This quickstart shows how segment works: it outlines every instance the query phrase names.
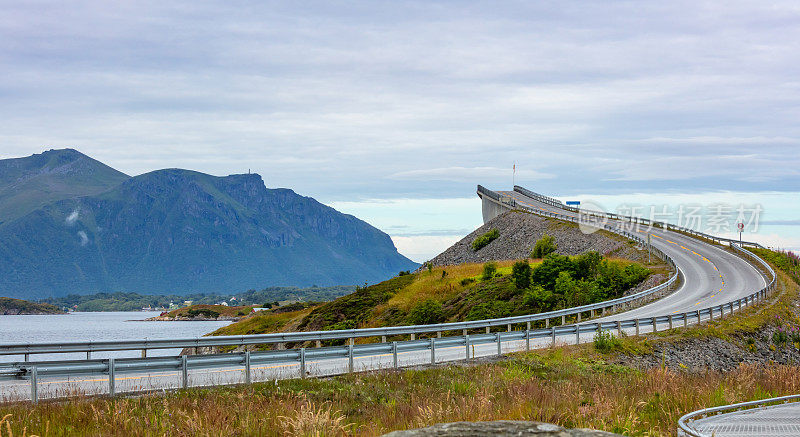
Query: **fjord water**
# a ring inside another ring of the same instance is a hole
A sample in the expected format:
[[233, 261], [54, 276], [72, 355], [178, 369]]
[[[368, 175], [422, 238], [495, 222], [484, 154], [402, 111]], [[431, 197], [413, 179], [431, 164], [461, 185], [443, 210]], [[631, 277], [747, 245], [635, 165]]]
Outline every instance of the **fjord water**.
[[[167, 321], [163, 322], [145, 321], [146, 318], [157, 316], [160, 312], [77, 312], [61, 315], [0, 315], [0, 344], [15, 344], [26, 343], [88, 341], [136, 339], [179, 338], [190, 338], [199, 337], [229, 324], [229, 321], [199, 321], [195, 322]], [[86, 354], [44, 354], [31, 356], [30, 360], [39, 361], [51, 359], [86, 359]], [[121, 357], [134, 357], [141, 356], [141, 351], [126, 351], [122, 352], [106, 353], [100, 352], [92, 354], [92, 358]], [[148, 356], [175, 355], [181, 351], [174, 349], [148, 350]], [[23, 357], [17, 356], [0, 356], [0, 362], [22, 361]]]

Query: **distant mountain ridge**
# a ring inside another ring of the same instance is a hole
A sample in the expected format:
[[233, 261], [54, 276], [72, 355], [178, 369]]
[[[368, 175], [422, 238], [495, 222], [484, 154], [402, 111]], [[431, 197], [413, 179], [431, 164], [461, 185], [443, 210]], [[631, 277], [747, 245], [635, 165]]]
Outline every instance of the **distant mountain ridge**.
[[[42, 298], [68, 294], [123, 291], [144, 293], [235, 292], [267, 286], [295, 286], [356, 284], [383, 280], [402, 270], [413, 269], [418, 265], [399, 254], [388, 235], [362, 221], [287, 189], [268, 189], [258, 174], [246, 174], [218, 177], [188, 170], [168, 169], [128, 177], [73, 150], [47, 152], [31, 157], [45, 166], [52, 162], [85, 162], [84, 171], [71, 171], [57, 180], [72, 187], [59, 187], [60, 199], [54, 194], [37, 197], [42, 206], [28, 206], [21, 216], [18, 204], [0, 204], [0, 216], [17, 217], [0, 225], [0, 296]], [[4, 176], [0, 188], [13, 200], [15, 191], [9, 187], [19, 186], [27, 175], [47, 173], [28, 162], [26, 172], [20, 172], [15, 182]]]

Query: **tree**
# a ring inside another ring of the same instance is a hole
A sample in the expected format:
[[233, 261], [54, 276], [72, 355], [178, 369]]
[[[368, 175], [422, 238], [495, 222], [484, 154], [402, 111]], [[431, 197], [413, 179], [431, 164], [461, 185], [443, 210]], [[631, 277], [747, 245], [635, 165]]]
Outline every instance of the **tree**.
[[442, 304], [435, 300], [431, 299], [423, 302], [415, 306], [410, 312], [408, 318], [409, 322], [415, 325], [421, 325], [441, 323], [445, 318]]
[[527, 261], [520, 260], [514, 263], [512, 267], [512, 277], [514, 282], [517, 289], [526, 289], [530, 286], [531, 280], [531, 274], [532, 270], [530, 266]]
[[535, 259], [543, 258], [549, 254], [555, 252], [557, 248], [557, 245], [553, 237], [545, 233], [535, 244], [530, 256]]
[[483, 270], [482, 279], [485, 281], [491, 279], [495, 275], [497, 268], [497, 264], [493, 262], [488, 262], [483, 265]]

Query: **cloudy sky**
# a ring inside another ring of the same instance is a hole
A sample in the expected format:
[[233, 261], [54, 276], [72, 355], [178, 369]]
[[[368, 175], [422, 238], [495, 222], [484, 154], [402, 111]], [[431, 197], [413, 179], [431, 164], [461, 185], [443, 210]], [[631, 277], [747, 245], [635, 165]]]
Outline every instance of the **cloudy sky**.
[[188, 168], [219, 175], [252, 171], [261, 173], [269, 187], [288, 187], [358, 216], [390, 233], [403, 253], [423, 261], [482, 222], [475, 184], [501, 189], [511, 186], [511, 164], [517, 163], [517, 183], [557, 196], [605, 197], [611, 208], [634, 194], [643, 202], [657, 202], [663, 195], [713, 198], [722, 192], [737, 192], [733, 198], [756, 202], [771, 192], [769, 217], [787, 227], [785, 239], [774, 243], [800, 248], [798, 228], [800, 194], [800, 7], [796, 2], [527, 2], [412, 2], [371, 0], [346, 2], [162, 2], [80, 2], [0, 1], [0, 158], [30, 155], [49, 148], [73, 147], [131, 175], [166, 167]]

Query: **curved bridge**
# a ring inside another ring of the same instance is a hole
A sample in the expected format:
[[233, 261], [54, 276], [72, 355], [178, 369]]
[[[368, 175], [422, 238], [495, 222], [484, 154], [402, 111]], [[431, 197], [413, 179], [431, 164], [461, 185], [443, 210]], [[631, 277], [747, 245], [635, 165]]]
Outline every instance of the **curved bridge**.
[[[669, 225], [657, 223], [646, 231], [652, 234], [653, 251], [672, 265], [684, 276], [680, 287], [663, 299], [626, 311], [633, 301], [667, 293], [677, 278], [672, 277], [668, 283], [625, 298], [547, 313], [507, 318], [443, 324], [240, 336], [160, 339], [137, 339], [109, 342], [84, 342], [0, 345], [0, 355], [15, 355], [25, 359], [0, 365], [0, 395], [8, 399], [32, 399], [59, 397], [66, 393], [102, 394], [207, 385], [246, 383], [258, 380], [331, 375], [355, 371], [453, 361], [553, 345], [591, 341], [595, 332], [608, 330], [633, 335], [684, 326], [727, 315], [760, 302], [773, 287], [776, 277], [769, 267], [742, 247], [732, 244], [732, 252], [684, 234], [672, 231]], [[654, 225], [646, 220], [609, 214], [588, 214], [563, 206], [557, 200], [517, 187], [512, 192], [495, 192], [479, 186], [478, 193], [484, 201], [483, 212], [487, 220], [507, 209], [519, 208], [538, 214], [600, 228], [622, 235], [644, 247], [646, 232], [634, 225]], [[176, 348], [240, 347], [259, 344], [279, 344], [278, 350], [236, 352], [200, 355], [178, 355]], [[65, 354], [64, 360], [35, 361], [36, 354]], [[320, 341], [343, 341], [346, 345], [321, 347]], [[304, 343], [315, 341], [318, 347], [301, 347]], [[710, 240], [725, 241], [717, 237], [701, 235]], [[356, 346], [354, 338], [367, 340]]]

